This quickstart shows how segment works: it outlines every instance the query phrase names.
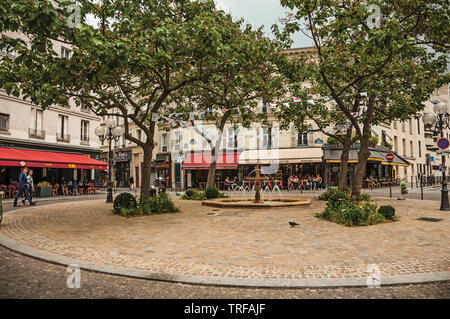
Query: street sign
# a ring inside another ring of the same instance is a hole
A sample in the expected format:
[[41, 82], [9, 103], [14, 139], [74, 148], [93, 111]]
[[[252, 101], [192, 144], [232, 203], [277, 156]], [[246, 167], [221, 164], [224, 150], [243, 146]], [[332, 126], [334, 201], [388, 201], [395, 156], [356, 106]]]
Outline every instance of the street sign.
[[440, 138], [437, 143], [437, 145], [440, 149], [444, 150], [448, 148], [450, 145], [450, 143], [448, 139], [444, 138]]
[[394, 154], [390, 153], [389, 152], [386, 156], [386, 160], [389, 162], [392, 162], [393, 161], [395, 157]]

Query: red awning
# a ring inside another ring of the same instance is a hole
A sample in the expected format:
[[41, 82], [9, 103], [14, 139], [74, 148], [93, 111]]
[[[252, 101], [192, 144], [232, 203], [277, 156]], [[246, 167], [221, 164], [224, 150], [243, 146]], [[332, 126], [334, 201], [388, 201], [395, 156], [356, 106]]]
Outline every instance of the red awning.
[[[211, 160], [211, 153], [188, 153], [186, 158], [182, 165], [182, 169], [190, 170], [209, 169], [210, 164]], [[237, 169], [238, 165], [239, 153], [219, 153], [217, 160], [217, 164], [216, 169]]]
[[107, 169], [107, 164], [103, 162], [90, 158], [84, 155], [64, 153], [41, 151], [4, 148], [0, 148], [0, 166], [40, 167], [59, 168], [84, 169], [98, 169], [100, 170]]

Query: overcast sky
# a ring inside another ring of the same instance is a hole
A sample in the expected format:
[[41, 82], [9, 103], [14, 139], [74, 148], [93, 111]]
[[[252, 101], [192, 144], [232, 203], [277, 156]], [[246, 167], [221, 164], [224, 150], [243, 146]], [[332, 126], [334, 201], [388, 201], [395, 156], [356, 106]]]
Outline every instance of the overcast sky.
[[[244, 18], [248, 24], [249, 23], [256, 27], [262, 26], [263, 24], [268, 35], [271, 34], [270, 29], [273, 24], [278, 23], [278, 18], [283, 17], [288, 10], [282, 7], [279, 0], [215, 0], [219, 8], [231, 13], [236, 18]], [[312, 41], [301, 33], [298, 33], [291, 38], [295, 41], [292, 46], [295, 48], [312, 46]]]

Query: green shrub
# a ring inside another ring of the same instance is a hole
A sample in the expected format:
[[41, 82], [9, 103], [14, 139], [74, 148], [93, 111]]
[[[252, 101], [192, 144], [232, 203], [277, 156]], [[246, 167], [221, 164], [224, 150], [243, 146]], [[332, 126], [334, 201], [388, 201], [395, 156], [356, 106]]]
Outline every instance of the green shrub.
[[215, 187], [208, 187], [205, 191], [205, 195], [207, 199], [213, 199], [218, 198], [222, 195], [220, 195], [220, 191]]
[[195, 191], [191, 189], [187, 189], [185, 193], [186, 197], [191, 197], [195, 195]]
[[132, 209], [136, 208], [137, 205], [135, 197], [132, 194], [128, 193], [122, 193], [115, 198], [113, 204], [114, 212], [119, 213], [120, 213], [122, 208], [128, 209]]
[[371, 196], [369, 194], [365, 193], [361, 193], [360, 196], [360, 201], [369, 201], [371, 200]]
[[141, 201], [140, 206], [141, 212], [148, 215], [154, 213], [160, 214], [163, 213], [174, 213], [179, 211], [178, 209], [168, 195], [162, 192], [160, 195], [154, 197], [150, 197], [146, 199]]
[[331, 195], [338, 191], [338, 188], [336, 187], [328, 187], [326, 191], [321, 194], [318, 198], [320, 200], [328, 201], [330, 195]]
[[387, 206], [381, 206], [378, 210], [379, 214], [383, 215], [386, 219], [390, 220], [394, 220], [395, 218], [395, 208], [389, 205]]
[[185, 193], [182, 197], [182, 199], [189, 200], [204, 200], [206, 199], [205, 192], [202, 191], [189, 189]]
[[360, 201], [355, 201], [350, 195], [348, 191], [344, 192], [336, 191], [329, 196], [328, 202], [323, 212], [317, 215], [320, 218], [338, 223], [347, 226], [365, 226], [380, 223], [385, 221], [385, 217], [377, 211], [377, 206], [370, 202], [370, 196], [361, 196]]

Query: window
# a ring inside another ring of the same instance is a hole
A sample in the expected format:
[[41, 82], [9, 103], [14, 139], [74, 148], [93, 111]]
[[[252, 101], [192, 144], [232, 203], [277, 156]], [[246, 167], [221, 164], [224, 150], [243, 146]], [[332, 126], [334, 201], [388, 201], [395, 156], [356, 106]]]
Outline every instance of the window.
[[32, 128], [36, 130], [42, 130], [43, 120], [43, 111], [38, 109], [34, 109], [33, 116], [33, 126]]
[[419, 136], [421, 134], [420, 125], [420, 119], [417, 119], [417, 124], [418, 132]]
[[413, 122], [411, 118], [409, 121], [409, 133], [412, 134], [413, 132]]
[[82, 120], [81, 123], [81, 141], [85, 142], [89, 142], [89, 121], [86, 121]]
[[402, 121], [402, 132], [405, 132], [405, 128], [406, 124], [405, 126], [405, 121]]
[[233, 148], [237, 148], [237, 136], [235, 133], [234, 128], [227, 128], [227, 142], [226, 147], [230, 149]]
[[272, 128], [262, 128], [262, 148], [271, 148], [272, 146]]
[[297, 146], [308, 146], [308, 133], [306, 132], [298, 132], [297, 135]]
[[410, 151], [411, 157], [414, 157], [413, 143], [414, 142], [410, 141]]
[[182, 135], [181, 135], [180, 131], [174, 131], [174, 151], [179, 151], [181, 148]]
[[123, 134], [121, 138], [122, 140], [122, 145], [120, 146], [125, 147], [126, 145], [126, 141], [125, 134]]
[[418, 141], [418, 147], [419, 157], [420, 159], [422, 155], [421, 152], [421, 141]]
[[137, 138], [140, 142], [141, 141], [142, 135], [142, 131], [143, 130], [139, 129], [137, 131]]
[[403, 151], [403, 155], [406, 156], [406, 141], [403, 137], [402, 141]]
[[[5, 55], [12, 57], [14, 56], [14, 54], [13, 47], [11, 45], [7, 44], [6, 46], [2, 48], [0, 52]], [[2, 37], [5, 39], [7, 39], [7, 37]]]
[[0, 114], [0, 131], [3, 132], [8, 132], [9, 130], [9, 115], [7, 114]]
[[60, 141], [64, 141], [68, 142], [69, 141], [69, 137], [67, 133], [68, 131], [68, 118], [67, 116], [59, 115], [58, 118], [58, 125], [57, 140]]
[[168, 150], [168, 137], [167, 133], [163, 133], [161, 136], [161, 152], [167, 152]]
[[62, 47], [61, 48], [61, 58], [68, 58], [70, 57], [70, 53], [71, 51], [69, 49]]
[[262, 109], [261, 108], [262, 112], [263, 113], [267, 113], [268, 112], [268, 108], [266, 103], [263, 102]]
[[397, 136], [394, 136], [394, 151], [398, 152], [398, 143]]

